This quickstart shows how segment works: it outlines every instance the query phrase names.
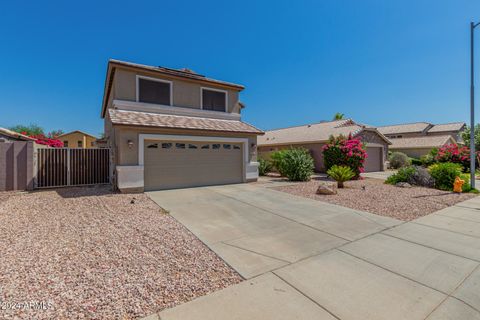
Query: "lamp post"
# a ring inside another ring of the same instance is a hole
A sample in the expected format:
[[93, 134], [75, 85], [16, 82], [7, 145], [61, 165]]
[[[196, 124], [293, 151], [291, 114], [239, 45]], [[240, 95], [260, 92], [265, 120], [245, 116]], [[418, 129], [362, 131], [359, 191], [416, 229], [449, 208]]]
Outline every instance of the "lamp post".
[[475, 124], [474, 119], [474, 30], [480, 23], [470, 22], [470, 42], [471, 49], [470, 47], [471, 61], [470, 80], [471, 84], [470, 89], [470, 179], [471, 187], [475, 189], [475, 151], [474, 128]]

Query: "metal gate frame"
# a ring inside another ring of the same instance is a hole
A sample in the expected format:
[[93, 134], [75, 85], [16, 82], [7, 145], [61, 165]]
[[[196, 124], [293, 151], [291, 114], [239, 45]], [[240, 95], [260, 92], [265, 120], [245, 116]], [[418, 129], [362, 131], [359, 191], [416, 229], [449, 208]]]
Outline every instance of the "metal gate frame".
[[[112, 182], [110, 157], [111, 155], [109, 148], [36, 148], [34, 152], [34, 189], [51, 188], [55, 188], [77, 186], [101, 185], [110, 184]], [[86, 182], [87, 178], [81, 176], [84, 174], [92, 174], [95, 164], [98, 164], [99, 159], [93, 160], [90, 159], [85, 161], [83, 157], [82, 160], [87, 163], [80, 163], [78, 155], [76, 159], [72, 158], [72, 153], [80, 152], [85, 153], [88, 151], [95, 151], [105, 152], [106, 149], [106, 155], [102, 155], [103, 159], [101, 160], [106, 160], [106, 167], [102, 169], [102, 173], [106, 175], [107, 178], [102, 182]], [[55, 150], [54, 160], [51, 160], [51, 154], [48, 160], [54, 163], [49, 166], [63, 165], [64, 167], [63, 177], [59, 177], [59, 171], [57, 167], [49, 173], [49, 178], [59, 182], [53, 185], [38, 185], [46, 183], [39, 183], [41, 179], [39, 176], [40, 169], [46, 172], [44, 168], [39, 168], [41, 157], [46, 157], [44, 150]], [[85, 171], [80, 172], [84, 165], [89, 166], [90, 172], [85, 173]], [[77, 167], [72, 169], [72, 160], [76, 162]], [[87, 183], [75, 183], [71, 180], [82, 181]], [[60, 150], [65, 150], [64, 154], [59, 153]], [[74, 179], [72, 179], [72, 175], [76, 175]]]

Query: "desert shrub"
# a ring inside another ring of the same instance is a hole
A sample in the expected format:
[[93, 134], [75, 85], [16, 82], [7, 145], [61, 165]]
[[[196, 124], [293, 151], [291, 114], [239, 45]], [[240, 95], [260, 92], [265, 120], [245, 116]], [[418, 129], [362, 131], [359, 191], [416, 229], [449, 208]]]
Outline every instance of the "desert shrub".
[[399, 169], [397, 173], [391, 175], [386, 179], [385, 183], [394, 185], [400, 182], [407, 182], [416, 171], [416, 168], [412, 166], [407, 166], [409, 167], [403, 167]]
[[456, 177], [462, 175], [462, 165], [455, 163], [446, 162], [444, 163], [438, 163], [430, 166], [428, 170], [435, 181], [435, 188], [442, 190], [446, 190], [449, 191], [453, 190], [453, 184]]
[[285, 150], [281, 150], [273, 152], [270, 156], [272, 167], [272, 169], [275, 169], [280, 175], [285, 176], [285, 172], [283, 166], [284, 160], [286, 153], [288, 150], [286, 148]]
[[462, 192], [470, 192], [472, 189], [470, 185], [470, 174], [468, 173], [463, 173], [459, 176], [460, 178], [461, 179], [465, 181], [465, 182], [462, 187]]
[[427, 169], [423, 167], [419, 166], [414, 166], [415, 170], [407, 179], [407, 182], [412, 185], [422, 186], [424, 187], [433, 188], [435, 184], [435, 180], [432, 177]]
[[338, 188], [343, 188], [344, 186], [344, 182], [349, 180], [353, 178], [355, 175], [354, 171], [349, 167], [347, 166], [343, 166], [333, 165], [327, 172], [328, 175], [332, 178], [337, 181]]
[[265, 159], [261, 158], [258, 160], [259, 164], [258, 171], [259, 169], [259, 175], [263, 176], [272, 170], [272, 166], [271, 162]]
[[354, 138], [350, 135], [348, 138], [343, 136], [334, 137], [330, 137], [329, 143], [322, 147], [326, 172], [335, 165], [340, 166], [346, 166], [352, 169], [355, 175], [354, 178], [358, 178], [364, 170], [364, 164], [367, 154], [364, 145], [359, 138]]
[[410, 158], [410, 161], [411, 165], [417, 166], [421, 166], [423, 164], [421, 160], [416, 158]]
[[410, 158], [405, 154], [401, 152], [393, 152], [390, 156], [389, 160], [390, 164], [390, 166], [394, 169], [398, 169], [404, 167], [406, 167], [410, 165]]
[[438, 153], [438, 148], [432, 148], [428, 154], [421, 156], [420, 161], [421, 161], [421, 165], [425, 167], [428, 167], [437, 162], [436, 158]]
[[280, 165], [285, 176], [291, 181], [308, 181], [313, 173], [314, 165], [314, 161], [308, 150], [301, 148], [292, 149], [286, 150], [281, 162]]

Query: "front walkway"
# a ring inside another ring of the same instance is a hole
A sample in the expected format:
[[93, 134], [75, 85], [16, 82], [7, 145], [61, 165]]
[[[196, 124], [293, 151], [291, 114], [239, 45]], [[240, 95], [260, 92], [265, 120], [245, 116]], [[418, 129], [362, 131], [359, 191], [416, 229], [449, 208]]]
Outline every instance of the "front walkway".
[[152, 192], [148, 195], [186, 226], [246, 279], [246, 281], [152, 316], [151, 319], [228, 319], [410, 319], [480, 319], [480, 198], [475, 198], [426, 217], [407, 223], [275, 191], [260, 185], [239, 185]]

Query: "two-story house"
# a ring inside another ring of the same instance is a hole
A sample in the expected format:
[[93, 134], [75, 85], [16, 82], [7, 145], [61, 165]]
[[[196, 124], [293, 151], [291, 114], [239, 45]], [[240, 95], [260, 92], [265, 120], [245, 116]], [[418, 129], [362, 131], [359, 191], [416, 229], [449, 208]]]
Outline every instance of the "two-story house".
[[378, 127], [377, 130], [390, 139], [392, 143], [390, 146], [390, 151], [395, 151], [402, 152], [411, 157], [418, 158], [428, 153], [434, 148], [438, 148], [451, 143], [463, 143], [461, 136], [461, 132], [465, 129], [466, 125], [464, 122], [457, 122], [441, 124], [433, 124], [426, 122], [418, 122], [414, 123], [409, 123]]
[[101, 115], [105, 122], [105, 137], [111, 150], [112, 175], [114, 184], [122, 191], [156, 190], [255, 181], [258, 177], [258, 165], [256, 161], [257, 135], [264, 134], [261, 130], [241, 121], [241, 111], [244, 106], [239, 100], [239, 93], [245, 88], [241, 85], [212, 79], [186, 69], [181, 70], [143, 65], [115, 60], [110, 60], [108, 64]]

